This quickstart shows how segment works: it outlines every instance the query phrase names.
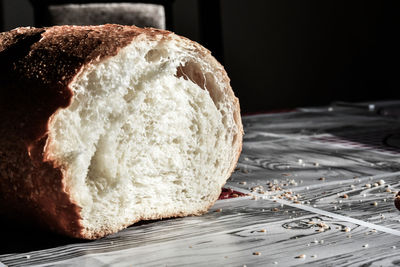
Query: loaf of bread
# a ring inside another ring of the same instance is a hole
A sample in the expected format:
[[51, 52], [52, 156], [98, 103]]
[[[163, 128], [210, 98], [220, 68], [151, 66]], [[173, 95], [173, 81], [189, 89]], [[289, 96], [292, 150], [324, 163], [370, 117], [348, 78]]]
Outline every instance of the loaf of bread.
[[171, 32], [148, 28], [143, 29], [132, 26], [104, 25], [100, 26], [61, 26], [46, 28], [20, 28], [0, 34], [0, 215], [38, 223], [53, 231], [76, 238], [95, 239], [118, 231], [138, 221], [203, 214], [213, 205], [234, 168], [240, 154], [243, 134], [238, 100], [231, 89], [226, 72], [209, 51], [196, 43]]

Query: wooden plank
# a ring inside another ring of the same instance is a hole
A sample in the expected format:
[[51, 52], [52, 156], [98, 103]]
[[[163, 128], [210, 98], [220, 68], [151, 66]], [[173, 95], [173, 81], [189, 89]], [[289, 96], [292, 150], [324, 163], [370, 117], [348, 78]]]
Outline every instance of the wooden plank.
[[[102, 264], [108, 265], [125, 266], [134, 264], [142, 266], [171, 265], [186, 265], [203, 266], [207, 264], [218, 265], [224, 264], [247, 265], [273, 265], [275, 261], [284, 266], [315, 262], [323, 262], [343, 264], [358, 263], [360, 258], [367, 259], [370, 253], [379, 253], [378, 261], [387, 256], [394, 257], [397, 250], [391, 247], [396, 245], [397, 239], [387, 234], [371, 231], [371, 229], [313, 214], [291, 207], [284, 207], [267, 200], [255, 200], [241, 199], [219, 201], [207, 215], [199, 217], [191, 217], [173, 220], [161, 221], [130, 228], [115, 235], [83, 245], [75, 244], [46, 250], [3, 257], [2, 261], [8, 265], [31, 264], [60, 264], [64, 263], [90, 266]], [[311, 221], [318, 222], [323, 221], [329, 228], [323, 232], [319, 232], [316, 224], [310, 224]], [[343, 232], [344, 227], [352, 228], [351, 232]], [[306, 259], [295, 258], [302, 254], [306, 254]], [[262, 255], [252, 255], [259, 251]], [[277, 207], [279, 211], [271, 211]], [[214, 211], [222, 208], [221, 212]]]
[[[244, 141], [243, 153], [239, 161], [238, 168], [226, 185], [246, 193], [253, 191], [257, 198], [250, 196], [218, 201], [212, 209], [204, 216], [173, 219], [139, 224], [111, 236], [91, 242], [80, 242], [48, 236], [40, 240], [41, 235], [24, 236], [24, 231], [13, 227], [9, 234], [3, 232], [3, 243], [16, 245], [8, 249], [2, 248], [0, 261], [9, 266], [32, 265], [45, 266], [57, 264], [88, 266], [110, 265], [117, 266], [180, 266], [226, 265], [231, 266], [287, 266], [312, 265], [325, 266], [396, 265], [400, 260], [400, 255], [397, 250], [400, 226], [400, 214], [393, 204], [393, 193], [385, 190], [396, 192], [400, 189], [400, 153], [379, 142], [381, 136], [371, 132], [371, 128], [378, 129], [383, 133], [395, 133], [399, 130], [393, 120], [379, 117], [357, 110], [345, 108], [332, 112], [322, 109], [307, 109], [297, 112], [274, 115], [258, 115], [243, 118], [246, 134]], [[295, 199], [289, 200], [290, 195], [282, 196], [285, 191], [300, 195]], [[24, 250], [18, 249], [18, 244], [28, 243]], [[270, 188], [273, 184], [279, 185], [282, 190]]]

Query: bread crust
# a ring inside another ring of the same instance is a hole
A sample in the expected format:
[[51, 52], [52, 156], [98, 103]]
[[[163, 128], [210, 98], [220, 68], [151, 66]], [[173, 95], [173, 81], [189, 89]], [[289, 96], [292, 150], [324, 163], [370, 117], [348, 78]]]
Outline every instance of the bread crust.
[[[102, 26], [57, 26], [49, 28], [18, 28], [9, 32], [0, 33], [0, 178], [0, 213], [10, 217], [17, 215], [25, 220], [34, 221], [45, 227], [61, 234], [77, 238], [95, 239], [117, 231], [140, 220], [133, 221], [116, 229], [109, 229], [96, 233], [87, 232], [81, 223], [80, 208], [71, 198], [63, 176], [63, 169], [50, 159], [46, 150], [50, 118], [59, 109], [69, 107], [73, 95], [70, 85], [86, 65], [95, 64], [115, 55], [140, 35], [144, 34], [149, 39], [160, 37], [165, 38], [174, 33], [150, 28], [142, 29], [134, 26], [104, 25]], [[227, 86], [226, 90], [236, 105], [234, 117], [240, 131], [237, 137], [240, 143], [237, 153], [236, 160], [232, 162], [228, 178], [233, 171], [241, 150], [242, 135], [243, 131], [240, 116], [239, 102], [231, 90], [228, 77], [222, 66], [213, 58], [208, 50], [185, 38], [181, 38], [182, 42], [189, 42], [205, 57], [211, 58]], [[160, 214], [153, 217], [140, 219], [156, 219], [201, 214], [207, 211], [206, 209], [193, 214], [180, 213], [174, 214]]]

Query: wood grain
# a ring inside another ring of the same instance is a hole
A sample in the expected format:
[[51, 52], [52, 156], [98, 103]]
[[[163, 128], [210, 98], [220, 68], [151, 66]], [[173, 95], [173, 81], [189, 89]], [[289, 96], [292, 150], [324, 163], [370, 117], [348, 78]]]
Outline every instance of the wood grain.
[[[299, 266], [303, 265], [324, 266], [388, 266], [400, 264], [400, 238], [397, 234], [400, 229], [400, 213], [393, 205], [394, 192], [400, 191], [400, 155], [395, 144], [390, 147], [383, 141], [386, 137], [400, 132], [399, 123], [394, 119], [382, 117], [367, 111], [349, 108], [335, 108], [333, 112], [325, 108], [310, 108], [288, 113], [250, 116], [243, 118], [246, 133], [243, 150], [237, 169], [225, 187], [255, 195], [218, 201], [207, 214], [202, 216], [156, 221], [135, 225], [114, 235], [92, 242], [78, 242], [74, 240], [58, 240], [53, 236], [46, 236], [47, 243], [41, 243], [38, 236], [25, 237], [17, 232], [25, 231], [14, 227], [9, 235], [3, 231], [3, 244], [15, 244], [9, 249], [3, 249], [0, 261], [9, 266], [49, 266], [57, 264], [64, 266], [208, 266]], [[282, 194], [290, 191], [299, 198], [290, 200]], [[270, 188], [271, 184], [279, 185], [282, 190]], [[24, 243], [30, 245], [19, 249]]]

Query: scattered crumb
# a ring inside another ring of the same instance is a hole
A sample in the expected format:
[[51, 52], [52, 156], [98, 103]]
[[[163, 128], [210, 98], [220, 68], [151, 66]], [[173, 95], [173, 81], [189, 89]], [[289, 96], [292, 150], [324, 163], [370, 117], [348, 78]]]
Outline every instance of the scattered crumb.
[[26, 259], [30, 259], [32, 257], [30, 255], [26, 255], [25, 257]]
[[239, 184], [244, 185], [248, 184], [247, 183], [246, 181], [242, 181], [240, 182], [239, 183]]
[[239, 196], [239, 195], [235, 193], [230, 196], [234, 198], [240, 197]]
[[263, 233], [267, 232], [266, 229], [262, 229], [258, 231], [261, 232], [265, 232]]
[[320, 163], [316, 162], [315, 161], [314, 166], [318, 167], [320, 165], [318, 164]]
[[370, 246], [368, 244], [364, 244], [363, 246], [364, 248], [368, 248]]
[[376, 206], [379, 204], [375, 201], [371, 203], [371, 205]]
[[351, 230], [351, 228], [346, 226], [346, 227], [343, 228], [343, 231], [346, 232], [350, 232]]
[[317, 180], [323, 181], [327, 178], [324, 177], [321, 177]]
[[381, 180], [378, 181], [378, 184], [381, 185], [385, 184], [385, 181], [381, 179]]
[[371, 184], [367, 183], [369, 184], [365, 184], [366, 189], [367, 188], [371, 188]]
[[342, 198], [348, 199], [350, 197], [346, 194], [344, 194], [343, 193]]
[[273, 207], [272, 211], [276, 212], [280, 210], [278, 208], [274, 208]]
[[257, 256], [261, 255], [261, 252], [253, 252], [253, 255], [257, 255]]
[[396, 246], [393, 246], [390, 248], [395, 249], [396, 249]]
[[378, 187], [380, 185], [378, 183], [374, 183], [373, 185], [374, 187]]
[[321, 222], [316, 225], [319, 227], [325, 229], [329, 229], [330, 228], [326, 223], [322, 222]]
[[306, 257], [306, 255], [305, 254], [301, 254], [297, 256], [294, 258], [305, 259]]
[[216, 209], [215, 212], [221, 212], [223, 210], [220, 208], [218, 209]]
[[279, 263], [275, 261], [274, 260], [273, 264], [276, 265]]

